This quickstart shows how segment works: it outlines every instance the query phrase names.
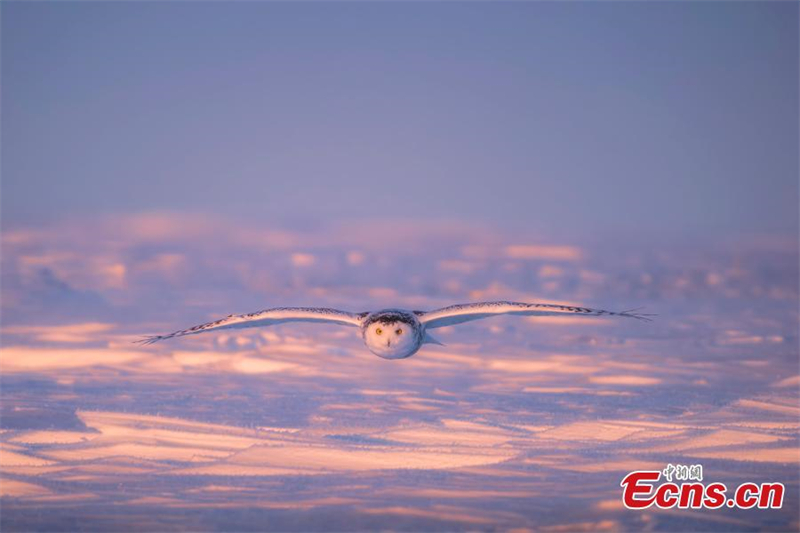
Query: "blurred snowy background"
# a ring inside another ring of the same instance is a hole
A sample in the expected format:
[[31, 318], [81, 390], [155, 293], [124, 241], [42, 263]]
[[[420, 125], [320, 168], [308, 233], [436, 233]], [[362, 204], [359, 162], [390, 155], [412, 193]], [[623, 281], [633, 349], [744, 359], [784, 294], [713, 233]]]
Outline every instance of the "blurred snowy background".
[[[0, 519], [3, 530], [630, 530], [797, 530], [800, 463], [800, 370], [798, 366], [798, 4], [427, 4], [5, 3], [2, 7], [2, 338], [0, 436]], [[654, 323], [593, 318], [496, 318], [437, 331], [445, 346], [427, 346], [409, 360], [386, 361], [369, 354], [353, 329], [308, 324], [197, 336], [143, 348], [130, 341], [227, 315], [286, 305], [325, 305], [356, 311], [392, 306], [429, 309], [453, 303], [498, 299], [568, 303], [611, 309], [642, 307], [659, 315]], [[631, 470], [661, 469], [668, 463], [703, 464], [708, 482], [783, 482], [787, 491], [783, 510], [629, 511], [621, 506], [619, 481]]]
[[[238, 226], [207, 218], [150, 214], [3, 233], [3, 520], [10, 529], [364, 529], [504, 529], [516, 527], [586, 529], [749, 529], [766, 525], [788, 530], [796, 526], [799, 418], [797, 243], [777, 240], [694, 248], [624, 249], [504, 238], [488, 231], [463, 226], [375, 223], [302, 232]], [[571, 317], [493, 319], [438, 331], [444, 347], [428, 346], [407, 361], [384, 361], [368, 353], [354, 329], [308, 324], [199, 336], [142, 348], [130, 342], [143, 334], [168, 331], [226, 315], [276, 305], [330, 305], [358, 311], [392, 305], [426, 309], [453, 302], [508, 298], [526, 301], [574, 302], [617, 309], [640, 305], [659, 313], [656, 323]], [[621, 508], [619, 481], [626, 472], [669, 463], [704, 464], [706, 477], [733, 485], [747, 480], [784, 482], [788, 492], [784, 511], [630, 512]], [[372, 235], [394, 234], [390, 245]]]

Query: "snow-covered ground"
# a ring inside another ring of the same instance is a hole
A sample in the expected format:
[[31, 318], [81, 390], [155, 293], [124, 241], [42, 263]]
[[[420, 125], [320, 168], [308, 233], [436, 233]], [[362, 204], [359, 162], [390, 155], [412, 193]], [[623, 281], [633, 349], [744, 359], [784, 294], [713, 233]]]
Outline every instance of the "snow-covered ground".
[[[797, 530], [800, 463], [800, 371], [798, 367], [798, 250], [793, 238], [753, 238], [749, 241], [676, 243], [553, 242], [546, 234], [515, 234], [454, 222], [363, 221], [298, 231], [191, 215], [164, 213], [71, 220], [53, 226], [5, 228], [2, 259], [2, 525], [4, 530], [377, 530], [484, 530], [526, 528], [540, 530]], [[444, 346], [427, 345], [411, 359], [387, 362], [368, 353], [354, 329], [306, 324], [194, 336], [144, 347], [130, 342], [143, 335], [167, 332], [231, 314], [284, 305], [322, 305], [357, 311], [394, 306], [424, 310], [461, 302], [498, 299], [568, 303], [618, 310], [642, 306], [659, 315], [654, 323], [605, 318], [497, 318], [436, 331]], [[620, 481], [631, 470], [662, 469], [667, 463], [702, 464], [706, 482], [783, 482], [787, 491], [782, 510], [631, 511], [622, 507]]]

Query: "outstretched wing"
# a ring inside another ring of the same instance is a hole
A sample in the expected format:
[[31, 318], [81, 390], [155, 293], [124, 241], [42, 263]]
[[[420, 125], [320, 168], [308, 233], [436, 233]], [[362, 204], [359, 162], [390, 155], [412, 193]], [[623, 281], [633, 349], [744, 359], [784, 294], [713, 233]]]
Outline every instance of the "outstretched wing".
[[588, 316], [619, 316], [647, 320], [654, 315], [636, 313], [635, 310], [616, 312], [579, 307], [551, 304], [498, 301], [454, 305], [423, 314], [420, 318], [421, 323], [428, 329], [454, 325], [469, 321], [505, 314], [529, 316], [577, 315]]
[[269, 309], [253, 313], [241, 315], [232, 315], [216, 321], [195, 326], [191, 328], [163, 335], [149, 336], [137, 342], [148, 344], [167, 339], [206, 332], [228, 329], [235, 329], [275, 325], [288, 322], [311, 322], [332, 323], [358, 327], [361, 323], [361, 315], [345, 311], [329, 308], [286, 307]]

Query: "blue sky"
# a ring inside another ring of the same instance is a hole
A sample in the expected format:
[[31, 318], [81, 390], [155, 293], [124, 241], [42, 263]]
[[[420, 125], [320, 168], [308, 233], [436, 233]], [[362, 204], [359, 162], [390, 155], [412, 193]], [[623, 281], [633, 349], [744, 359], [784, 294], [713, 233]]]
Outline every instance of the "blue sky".
[[90, 214], [165, 211], [217, 214], [291, 227], [325, 225], [344, 219], [396, 218], [451, 219], [577, 236], [622, 231], [647, 235], [706, 236], [769, 233], [796, 234], [798, 219], [798, 7], [796, 3], [411, 3], [6, 3], [2, 18], [3, 222], [15, 226]]

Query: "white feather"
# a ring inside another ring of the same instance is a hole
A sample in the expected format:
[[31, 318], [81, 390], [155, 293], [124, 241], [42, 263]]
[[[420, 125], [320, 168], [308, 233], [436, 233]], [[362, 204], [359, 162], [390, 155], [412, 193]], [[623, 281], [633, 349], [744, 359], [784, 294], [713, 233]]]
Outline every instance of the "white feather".
[[288, 322], [310, 322], [331, 323], [357, 327], [361, 325], [361, 318], [358, 314], [329, 308], [297, 307], [283, 307], [270, 309], [243, 315], [231, 315], [222, 319], [164, 335], [157, 335], [144, 338], [140, 342], [144, 344], [151, 344], [158, 341], [170, 338], [226, 329], [235, 329], [275, 325]]
[[498, 301], [453, 305], [423, 314], [419, 319], [426, 329], [431, 329], [448, 326], [499, 315], [548, 316], [569, 314], [587, 316], [619, 316], [647, 320], [652, 315], [632, 313], [636, 310], [616, 312], [592, 309], [583, 307], [536, 303], [525, 303]]

